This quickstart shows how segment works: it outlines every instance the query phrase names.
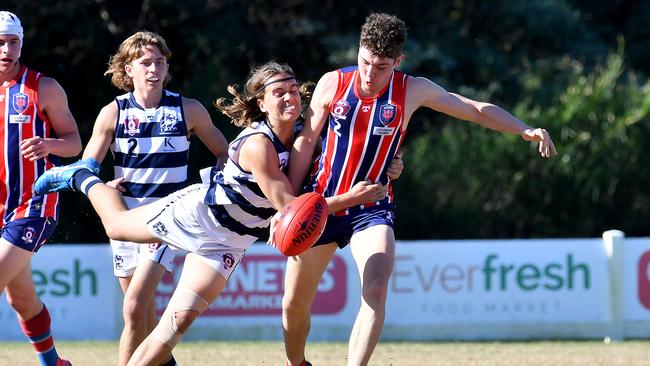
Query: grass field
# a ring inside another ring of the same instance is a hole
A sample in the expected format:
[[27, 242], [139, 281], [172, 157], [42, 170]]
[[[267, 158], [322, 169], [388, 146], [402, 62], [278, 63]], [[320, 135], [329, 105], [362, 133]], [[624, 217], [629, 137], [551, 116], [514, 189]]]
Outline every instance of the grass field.
[[[383, 342], [377, 348], [370, 363], [371, 365], [442, 366], [624, 366], [650, 365], [650, 341], [633, 341], [605, 343], [594, 341], [581, 341], [575, 342], [559, 341], [557, 342], [519, 342], [497, 343], [480, 342], [438, 343], [405, 343]], [[283, 346], [281, 342], [182, 342], [173, 353], [181, 366], [227, 365], [232, 366], [257, 365], [283, 366]], [[61, 353], [72, 361], [74, 366], [107, 366], [116, 364], [117, 342], [59, 342], [57, 347]], [[347, 345], [343, 343], [323, 343], [315, 342], [309, 344], [308, 356], [315, 366], [344, 365]], [[24, 343], [0, 342], [0, 365], [31, 366], [37, 364], [29, 344]]]

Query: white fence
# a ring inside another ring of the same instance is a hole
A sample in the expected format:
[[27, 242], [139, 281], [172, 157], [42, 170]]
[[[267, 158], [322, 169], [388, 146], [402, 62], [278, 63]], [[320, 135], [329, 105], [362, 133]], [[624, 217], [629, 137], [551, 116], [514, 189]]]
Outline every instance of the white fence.
[[[621, 232], [606, 232], [601, 239], [431, 241], [398, 242], [396, 264], [390, 284], [385, 327], [382, 336], [386, 340], [596, 338], [650, 337], [650, 238], [624, 238]], [[95, 245], [47, 245], [33, 258], [32, 263], [37, 290], [52, 314], [54, 335], [59, 339], [117, 339], [121, 330], [121, 292], [112, 274], [110, 247]], [[186, 339], [281, 339], [281, 302], [286, 259], [275, 250], [257, 243], [249, 251], [219, 299], [198, 319], [186, 335]], [[311, 340], [347, 340], [359, 303], [359, 284], [357, 270], [348, 248], [337, 253], [323, 277], [313, 309]], [[0, 340], [23, 340], [15, 315], [3, 298], [0, 302]], [[174, 287], [181, 268], [177, 268], [159, 287], [156, 302], [161, 313]], [[176, 266], [182, 267], [182, 258], [176, 258]]]

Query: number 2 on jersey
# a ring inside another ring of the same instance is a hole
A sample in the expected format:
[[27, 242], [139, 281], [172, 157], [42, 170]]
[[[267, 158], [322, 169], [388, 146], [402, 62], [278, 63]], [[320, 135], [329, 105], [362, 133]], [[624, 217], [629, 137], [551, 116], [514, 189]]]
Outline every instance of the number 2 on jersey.
[[137, 139], [135, 138], [130, 138], [128, 141], [129, 147], [128, 151], [128, 155], [136, 155], [134, 152], [134, 151], [137, 146]]

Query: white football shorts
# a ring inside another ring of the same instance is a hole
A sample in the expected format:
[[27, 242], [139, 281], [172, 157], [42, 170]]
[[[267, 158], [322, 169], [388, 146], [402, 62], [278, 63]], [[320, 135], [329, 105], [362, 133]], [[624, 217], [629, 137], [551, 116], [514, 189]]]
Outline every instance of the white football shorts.
[[194, 184], [157, 201], [152, 207], [150, 218], [147, 223], [148, 230], [156, 237], [173, 248], [193, 253], [197, 255], [207, 264], [228, 280], [234, 270], [243, 258], [245, 251], [256, 239], [252, 239], [246, 246], [233, 246], [227, 244], [234, 242], [235, 238], [231, 232], [223, 227], [215, 226], [214, 221], [209, 216], [209, 208], [202, 202], [208, 187], [202, 184]]
[[173, 268], [173, 260], [176, 254], [174, 250], [166, 244], [158, 243], [144, 244], [122, 241], [110, 240], [110, 243], [113, 255], [113, 272], [116, 277], [131, 277], [134, 273], [137, 266], [142, 260], [147, 260], [162, 264], [169, 273]]

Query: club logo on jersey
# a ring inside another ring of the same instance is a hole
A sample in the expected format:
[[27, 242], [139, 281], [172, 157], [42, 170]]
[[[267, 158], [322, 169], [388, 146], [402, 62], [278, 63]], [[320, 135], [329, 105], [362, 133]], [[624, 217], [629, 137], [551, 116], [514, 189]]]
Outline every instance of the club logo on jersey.
[[334, 106], [332, 110], [332, 116], [336, 119], [344, 119], [346, 115], [350, 109], [351, 108], [348, 102], [344, 100], [339, 100]]
[[13, 107], [16, 112], [22, 114], [27, 109], [29, 101], [29, 96], [23, 93], [18, 93], [13, 95]]
[[129, 136], [133, 136], [140, 133], [140, 131], [139, 126], [140, 122], [136, 117], [132, 116], [127, 116], [127, 117], [124, 121], [124, 126], [125, 134], [126, 132]]
[[166, 227], [162, 222], [156, 222], [153, 226], [154, 232], [160, 237], [165, 236], [169, 234], [169, 230]]
[[23, 234], [21, 238], [25, 244], [33, 244], [34, 240], [36, 236], [36, 230], [32, 227], [27, 227], [23, 230]]
[[114, 265], [116, 269], [123, 269], [124, 267], [124, 259], [122, 256], [118, 255], [114, 255]]
[[234, 256], [230, 253], [227, 253], [222, 256], [223, 264], [223, 265], [225, 269], [229, 269], [234, 266], [235, 262], [235, 260]]
[[382, 124], [387, 125], [394, 121], [395, 118], [397, 113], [397, 106], [392, 104], [385, 104], [380, 107], [379, 119]]
[[163, 112], [163, 118], [160, 125], [160, 134], [170, 134], [178, 132], [178, 124], [177, 126], [178, 118], [175, 112]]

